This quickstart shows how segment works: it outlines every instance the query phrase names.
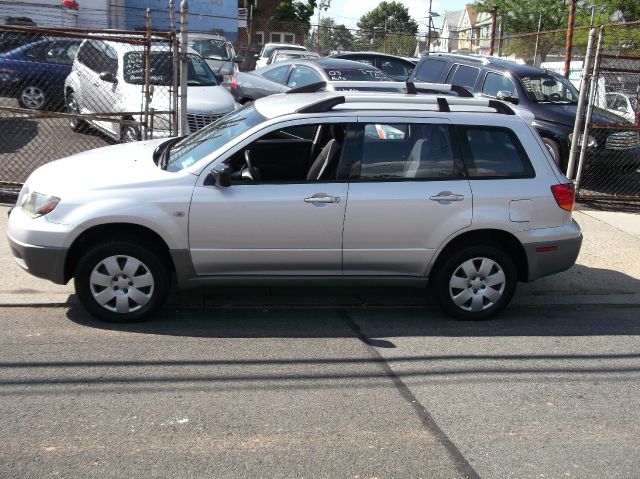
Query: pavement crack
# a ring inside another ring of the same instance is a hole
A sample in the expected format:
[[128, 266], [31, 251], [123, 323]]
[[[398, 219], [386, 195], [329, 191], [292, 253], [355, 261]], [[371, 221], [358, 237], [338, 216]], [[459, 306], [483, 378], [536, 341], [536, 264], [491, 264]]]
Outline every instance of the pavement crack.
[[345, 309], [340, 309], [336, 311], [340, 317], [345, 323], [366, 346], [368, 351], [390, 380], [401, 396], [413, 409], [423, 425], [446, 450], [459, 473], [465, 478], [470, 479], [479, 479], [480, 476], [466, 459], [462, 453], [446, 434], [437, 424], [432, 416], [391, 367], [384, 357], [376, 349], [378, 342], [388, 343], [396, 347], [394, 344], [388, 341], [372, 339], [367, 336], [362, 330], [360, 326]]

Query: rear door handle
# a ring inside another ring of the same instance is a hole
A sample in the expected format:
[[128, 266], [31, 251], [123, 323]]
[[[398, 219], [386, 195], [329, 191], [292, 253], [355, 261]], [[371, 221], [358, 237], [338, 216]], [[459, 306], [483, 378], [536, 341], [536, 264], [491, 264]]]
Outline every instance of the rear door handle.
[[433, 201], [443, 202], [452, 201], [463, 201], [464, 199], [464, 195], [453, 194], [453, 193], [447, 191], [445, 192], [441, 192], [436, 195], [429, 197]]
[[333, 197], [329, 196], [319, 197], [312, 196], [314, 197], [309, 197], [304, 199], [304, 203], [316, 204], [340, 203], [340, 197]]

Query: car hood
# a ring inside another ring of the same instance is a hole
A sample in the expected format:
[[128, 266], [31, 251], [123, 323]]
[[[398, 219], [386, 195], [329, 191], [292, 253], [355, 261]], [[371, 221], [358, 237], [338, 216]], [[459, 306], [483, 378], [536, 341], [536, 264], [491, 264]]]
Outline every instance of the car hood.
[[[531, 109], [537, 120], [560, 124], [568, 126], [573, 126], [576, 120], [577, 108], [577, 104], [535, 104], [535, 107]], [[622, 117], [618, 115], [597, 107], [593, 107], [592, 123], [597, 124], [609, 125], [616, 124], [625, 124], [630, 123]]]
[[[217, 115], [221, 115], [229, 112], [235, 110], [235, 101], [232, 95], [222, 86], [217, 85], [215, 86], [189, 86], [187, 94], [187, 113]], [[150, 107], [158, 111], [163, 111], [171, 109], [170, 101], [171, 95], [168, 87], [160, 86], [155, 86], [154, 93]], [[134, 111], [140, 111], [141, 105], [137, 104], [143, 100], [140, 96], [140, 100], [131, 103], [130, 108]]]
[[153, 160], [153, 153], [156, 147], [165, 140], [152, 140], [109, 146], [84, 152], [59, 160], [47, 164], [35, 170], [26, 182], [29, 190], [62, 198], [81, 195], [85, 192], [103, 189], [115, 189], [125, 187], [133, 188], [141, 186], [147, 187], [155, 181], [167, 181], [173, 174], [160, 169], [155, 164]]

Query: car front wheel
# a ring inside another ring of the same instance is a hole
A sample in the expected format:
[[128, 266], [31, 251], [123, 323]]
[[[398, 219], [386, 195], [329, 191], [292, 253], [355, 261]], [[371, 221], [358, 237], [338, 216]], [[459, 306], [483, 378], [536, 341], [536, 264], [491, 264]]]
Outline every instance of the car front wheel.
[[47, 96], [43, 88], [37, 85], [27, 85], [20, 91], [18, 99], [19, 105], [23, 108], [34, 110], [42, 110], [45, 106], [48, 100]]
[[81, 302], [91, 314], [105, 321], [114, 322], [125, 322], [142, 321], [148, 319], [161, 308], [169, 292], [171, 277], [166, 261], [153, 252], [153, 247], [132, 242], [119, 240], [100, 243], [91, 248], [79, 259], [74, 278], [76, 292]]
[[435, 278], [434, 292], [438, 302], [448, 314], [459, 320], [482, 320], [490, 318], [504, 308], [510, 301], [515, 291], [517, 280], [517, 271], [514, 263], [509, 254], [494, 246], [488, 244], [465, 248], [455, 253], [443, 263], [436, 273]]

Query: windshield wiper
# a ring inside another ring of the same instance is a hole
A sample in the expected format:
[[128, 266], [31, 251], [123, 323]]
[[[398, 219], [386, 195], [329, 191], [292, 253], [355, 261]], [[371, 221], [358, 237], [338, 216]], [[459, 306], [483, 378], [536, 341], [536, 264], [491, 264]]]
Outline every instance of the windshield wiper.
[[172, 147], [186, 136], [185, 134], [184, 136], [176, 137], [170, 139], [164, 142], [157, 147], [154, 153], [154, 161], [162, 170], [166, 170], [169, 162], [170, 154]]

